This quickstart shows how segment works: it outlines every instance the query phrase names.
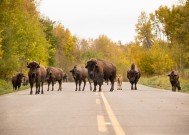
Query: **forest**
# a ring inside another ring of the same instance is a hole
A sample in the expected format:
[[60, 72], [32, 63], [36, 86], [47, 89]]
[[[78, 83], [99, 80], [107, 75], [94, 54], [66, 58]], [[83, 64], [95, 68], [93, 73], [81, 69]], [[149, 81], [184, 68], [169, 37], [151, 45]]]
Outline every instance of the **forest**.
[[87, 61], [92, 58], [98, 58], [110, 61], [116, 65], [117, 70], [117, 74], [122, 74], [126, 81], [126, 72], [134, 62], [140, 70], [143, 76], [148, 77], [166, 75], [172, 70], [176, 70], [184, 80], [189, 80], [189, 4], [189, 0], [183, 1], [178, 4], [171, 7], [161, 6], [152, 13], [148, 14], [144, 12], [141, 12], [135, 29], [137, 34], [134, 41], [124, 44], [121, 43], [121, 41], [115, 42], [105, 35], [99, 35], [99, 37], [95, 39], [84, 39], [74, 36], [69, 29], [64, 27], [64, 25], [41, 15], [37, 8], [38, 3], [34, 0], [1, 0], [0, 3], [0, 77], [0, 87], [18, 72], [28, 73], [28, 69], [26, 68], [27, 62], [35, 61], [39, 62], [46, 67], [51, 66], [59, 67], [63, 69], [63, 71], [69, 74], [69, 71], [75, 64], [84, 66]]

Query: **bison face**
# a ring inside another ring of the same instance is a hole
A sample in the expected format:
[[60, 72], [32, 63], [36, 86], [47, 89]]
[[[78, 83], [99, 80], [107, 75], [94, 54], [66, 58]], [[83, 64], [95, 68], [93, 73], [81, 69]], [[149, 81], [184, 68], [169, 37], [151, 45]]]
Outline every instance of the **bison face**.
[[75, 78], [79, 77], [80, 72], [75, 65], [74, 68], [71, 70], [69, 71], [71, 72], [74, 79], [77, 79]]
[[38, 63], [34, 61], [28, 64], [27, 62], [27, 68], [31, 69], [30, 70], [29, 72], [31, 76], [35, 78], [38, 68], [40, 68], [40, 63]]
[[98, 66], [96, 61], [88, 61], [85, 68], [89, 69], [88, 70], [88, 73], [90, 78], [93, 79], [95, 75], [95, 73], [98, 69]]
[[55, 77], [52, 72], [51, 70], [47, 70], [46, 79], [49, 80], [51, 78], [55, 78]]
[[129, 75], [127, 75], [130, 82], [131, 82], [135, 83], [138, 75], [138, 71], [137, 73], [135, 70], [131, 70], [126, 73]]

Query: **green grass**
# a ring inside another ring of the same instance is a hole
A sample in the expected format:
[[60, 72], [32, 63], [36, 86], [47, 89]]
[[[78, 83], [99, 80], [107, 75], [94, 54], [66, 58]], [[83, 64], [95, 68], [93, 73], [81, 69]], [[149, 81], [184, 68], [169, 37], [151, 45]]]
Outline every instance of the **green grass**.
[[[163, 89], [170, 90], [172, 89], [168, 76], [163, 75], [161, 76], [145, 77], [141, 77], [139, 83], [145, 85], [152, 87], [157, 88]], [[180, 77], [179, 79], [181, 86], [181, 92], [189, 93], [189, 79], [185, 79]]]
[[[11, 81], [5, 81], [5, 80], [2, 80], [0, 79], [0, 95], [7, 94], [7, 93], [12, 93], [12, 92], [15, 92], [13, 90], [12, 84]], [[21, 86], [20, 90], [19, 91], [21, 90], [27, 89], [29, 86]], [[18, 91], [18, 90], [17, 90]]]

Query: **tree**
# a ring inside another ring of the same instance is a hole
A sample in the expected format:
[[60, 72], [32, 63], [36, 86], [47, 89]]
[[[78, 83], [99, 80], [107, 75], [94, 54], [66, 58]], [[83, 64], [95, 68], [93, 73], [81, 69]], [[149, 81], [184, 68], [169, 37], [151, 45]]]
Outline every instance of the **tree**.
[[0, 75], [1, 78], [9, 78], [14, 72], [18, 71], [22, 71], [26, 70], [26, 65], [27, 61], [31, 61], [35, 60], [38, 61], [44, 65], [47, 65], [47, 61], [49, 56], [47, 48], [49, 47], [49, 44], [45, 38], [45, 35], [43, 31], [41, 23], [39, 21], [39, 15], [36, 9], [35, 5], [34, 0], [17, 0], [13, 1], [9, 0], [3, 0], [0, 4], [1, 11], [0, 14], [0, 29], [2, 30], [1, 34], [3, 38], [2, 39], [2, 45], [3, 55], [1, 60], [0, 61], [1, 64]]
[[141, 12], [141, 14], [138, 19], [138, 23], [136, 25], [136, 31], [137, 33], [136, 40], [140, 43], [146, 48], [150, 48], [152, 46], [154, 38], [154, 35], [152, 33], [152, 26], [150, 20], [147, 16], [145, 12]]
[[48, 63], [49, 66], [55, 66], [56, 64], [55, 54], [57, 42], [57, 38], [54, 34], [54, 32], [53, 34], [55, 22], [46, 17], [41, 17], [40, 19], [40, 23], [41, 22], [43, 26], [43, 30], [45, 34], [46, 40], [49, 42], [50, 46], [48, 49], [49, 56]]

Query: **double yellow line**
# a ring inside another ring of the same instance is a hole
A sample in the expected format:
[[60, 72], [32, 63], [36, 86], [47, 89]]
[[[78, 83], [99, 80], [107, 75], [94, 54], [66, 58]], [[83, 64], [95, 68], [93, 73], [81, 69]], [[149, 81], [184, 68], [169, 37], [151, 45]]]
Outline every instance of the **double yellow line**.
[[[103, 92], [100, 93], [100, 94], [104, 103], [107, 113], [111, 122], [111, 123], [116, 135], [126, 135], [124, 131], [116, 117], [111, 108], [110, 105], [107, 100], [106, 97], [105, 97]], [[101, 132], [107, 132], [107, 128], [105, 124], [106, 123], [103, 115], [97, 115], [98, 129]], [[100, 104], [100, 99], [96, 99], [96, 104]]]

